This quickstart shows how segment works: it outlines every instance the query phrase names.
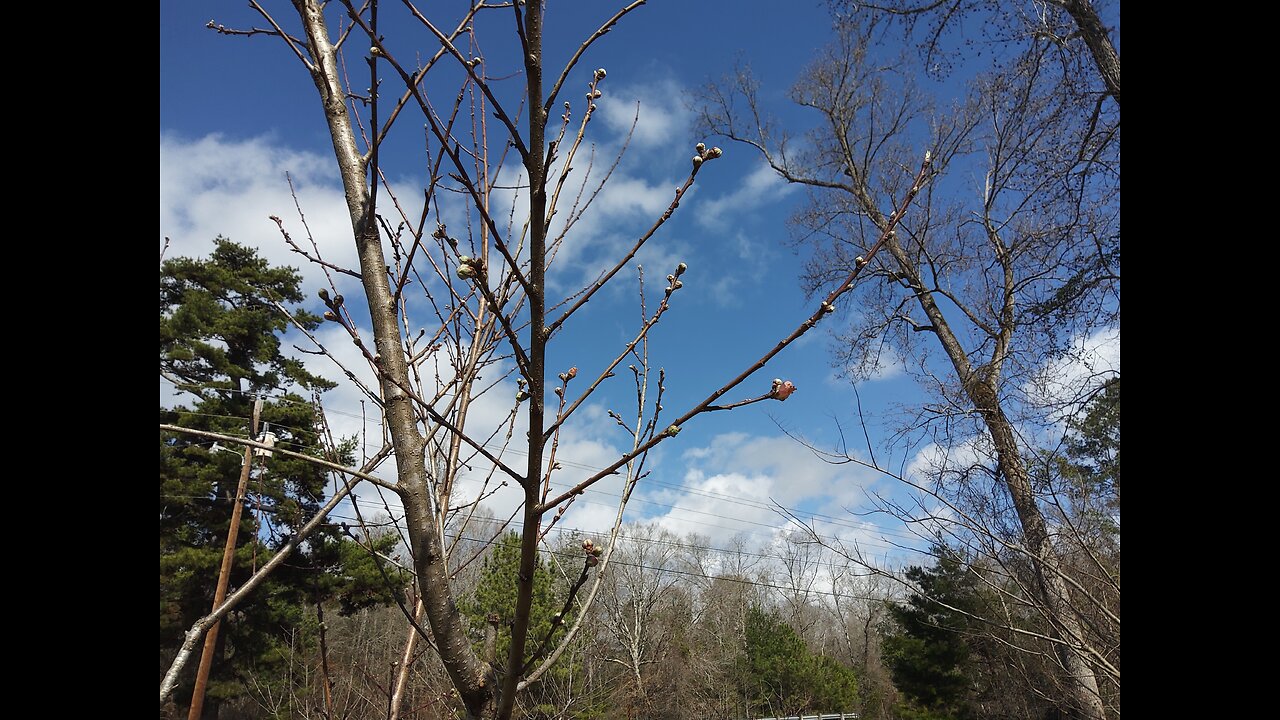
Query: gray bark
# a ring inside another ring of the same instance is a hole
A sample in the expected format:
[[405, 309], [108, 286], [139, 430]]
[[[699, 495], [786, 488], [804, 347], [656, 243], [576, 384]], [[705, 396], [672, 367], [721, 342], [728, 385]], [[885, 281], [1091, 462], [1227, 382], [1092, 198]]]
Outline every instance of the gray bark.
[[1118, 106], [1120, 102], [1120, 57], [1103, 23], [1089, 0], [1062, 0], [1061, 5], [1076, 23], [1082, 37], [1090, 51], [1101, 77]]
[[466, 635], [463, 618], [452, 597], [446, 555], [436, 523], [426, 465], [426, 442], [418, 427], [413, 401], [406, 389], [412, 386], [397, 318], [397, 310], [386, 269], [386, 261], [365, 178], [366, 166], [351, 125], [335, 49], [331, 43], [321, 4], [312, 0], [293, 0], [304, 26], [312, 60], [311, 74], [318, 91], [340, 171], [358, 253], [377, 352], [380, 358], [380, 379], [385, 416], [397, 460], [397, 491], [402, 501], [424, 609], [442, 661], [469, 714], [479, 717], [493, 707], [496, 679], [493, 670], [475, 654]]

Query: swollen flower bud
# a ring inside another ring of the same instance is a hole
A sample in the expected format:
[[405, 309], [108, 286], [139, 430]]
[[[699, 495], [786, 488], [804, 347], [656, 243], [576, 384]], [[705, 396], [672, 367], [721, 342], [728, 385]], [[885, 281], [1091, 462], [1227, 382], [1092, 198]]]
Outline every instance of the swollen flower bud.
[[722, 157], [723, 153], [722, 149], [718, 147], [712, 147], [708, 153], [708, 157], [712, 159]]
[[674, 437], [679, 434], [680, 430], [679, 426], [673, 424], [666, 429], [665, 434], [669, 436]]
[[327, 289], [321, 288], [318, 292], [319, 297], [326, 302], [330, 301], [330, 296]]
[[334, 312], [326, 310], [323, 314], [324, 319], [335, 322], [339, 321], [338, 316]]
[[695, 147], [696, 152], [700, 155], [705, 153], [706, 149], [705, 144], [700, 142]]
[[599, 68], [595, 70], [595, 77], [602, 79], [606, 77], [606, 70], [603, 68]]
[[687, 263], [682, 262], [677, 265], [675, 276], [678, 277], [685, 273], [688, 268]]
[[476, 275], [476, 271], [474, 267], [468, 264], [458, 266], [456, 273], [458, 278], [462, 280], [468, 280], [474, 278]]

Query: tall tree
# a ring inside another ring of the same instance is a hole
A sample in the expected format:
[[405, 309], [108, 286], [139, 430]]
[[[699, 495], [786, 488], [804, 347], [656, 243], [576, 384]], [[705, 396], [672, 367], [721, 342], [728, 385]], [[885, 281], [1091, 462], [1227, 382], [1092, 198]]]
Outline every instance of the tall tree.
[[[809, 187], [809, 203], [796, 222], [816, 248], [805, 284], [814, 292], [839, 284], [842, 274], [865, 263], [870, 271], [859, 278], [839, 360], [855, 378], [866, 378], [895, 363], [913, 370], [935, 397], [897, 437], [928, 440], [940, 448], [966, 448], [979, 462], [939, 465], [930, 478], [915, 478], [918, 487], [950, 505], [961, 521], [940, 517], [923, 518], [896, 507], [906, 520], [937, 522], [1002, 565], [1009, 560], [1002, 551], [1011, 545], [1034, 574], [1016, 599], [1038, 608], [1050, 632], [1065, 683], [1060, 703], [1081, 717], [1102, 720], [1118, 691], [1119, 618], [1106, 599], [1087, 591], [1066, 562], [1054, 536], [1073, 527], [1054, 523], [1054, 498], [1039, 495], [1027, 462], [1038, 441], [1033, 438], [1077, 398], [1046, 398], [1033, 392], [1049, 358], [1061, 358], [1084, 338], [1119, 326], [1119, 114], [1056, 60], [1065, 49], [1049, 37], [1032, 38], [970, 81], [967, 97], [953, 104], [930, 97], [919, 67], [876, 45], [879, 27], [856, 19], [841, 21], [837, 42], [827, 48], [792, 89], [792, 99], [815, 113], [817, 122], [800, 143], [770, 120], [756, 81], [746, 72], [708, 90], [703, 118], [708, 129], [756, 148], [783, 179]], [[917, 212], [909, 214], [898, 233], [887, 232], [896, 199], [914, 182], [906, 171], [924, 154], [933, 172]], [[1083, 619], [1096, 611], [1107, 620], [1100, 634]]]
[[[195, 403], [160, 409], [161, 423], [239, 436], [245, 435], [254, 396], [270, 396], [261, 414], [284, 450], [349, 460], [350, 445], [331, 446], [322, 439], [314, 404], [293, 390], [322, 390], [333, 386], [280, 353], [280, 336], [289, 322], [272, 302], [300, 302], [299, 277], [295, 269], [272, 267], [253, 250], [219, 237], [208, 259], [174, 258], [162, 264], [160, 288], [160, 376]], [[184, 630], [210, 610], [244, 460], [241, 452], [221, 452], [210, 442], [171, 432], [160, 432], [160, 651], [162, 676], [181, 644]], [[274, 682], [285, 658], [280, 649], [289, 637], [288, 629], [306, 626], [316, 604], [338, 598], [346, 612], [389, 599], [386, 581], [367, 551], [344, 539], [333, 528], [313, 536], [305, 552], [260, 591], [261, 602], [249, 603], [219, 634], [219, 657], [236, 657], [236, 663], [215, 662], [204, 716], [217, 717], [221, 701], [245, 694], [245, 673], [253, 668], [260, 682]], [[253, 459], [255, 469], [242, 515], [230, 585], [239, 585], [320, 506], [329, 474], [314, 464], [278, 453]], [[320, 319], [300, 309], [292, 314], [307, 327], [315, 327]], [[371, 543], [383, 553], [396, 543], [395, 536]], [[182, 703], [191, 695], [190, 685], [184, 685], [177, 696]]]
[[[1119, 1], [1049, 0], [1042, 2], [992, 2], [988, 0], [882, 0], [870, 3], [835, 0], [834, 5], [847, 12], [880, 13], [900, 23], [909, 41], [918, 44], [926, 69], [937, 75], [949, 73], [954, 65], [969, 62], [974, 51], [974, 34], [979, 34], [987, 46], [1018, 54], [1029, 43], [1051, 43], [1061, 51], [1062, 67], [1074, 76], [1096, 77], [1106, 91], [1099, 99], [1109, 96], [1120, 106], [1120, 54], [1116, 45], [1119, 35]], [[1109, 28], [1103, 17], [1110, 10], [1114, 10], [1114, 26]]]

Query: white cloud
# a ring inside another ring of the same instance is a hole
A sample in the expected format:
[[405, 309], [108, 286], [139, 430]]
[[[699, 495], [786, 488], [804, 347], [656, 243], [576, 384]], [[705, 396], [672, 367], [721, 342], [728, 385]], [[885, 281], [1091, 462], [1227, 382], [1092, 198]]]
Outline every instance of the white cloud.
[[1081, 408], [1080, 401], [1105, 381], [1120, 374], [1120, 328], [1102, 328], [1086, 336], [1076, 336], [1067, 352], [1046, 362], [1024, 389], [1031, 401], [1043, 407], [1054, 408], [1053, 419], [1059, 422], [1078, 413]]
[[[693, 112], [684, 103], [685, 89], [673, 79], [617, 86], [602, 86], [606, 96], [597, 102], [599, 116], [609, 128], [620, 136], [625, 136], [635, 120], [636, 124], [631, 145], [641, 147], [663, 146], [668, 148], [683, 146], [692, 135]], [[689, 144], [691, 158], [693, 142]]]
[[160, 235], [173, 241], [167, 257], [182, 255], [194, 257], [207, 255], [216, 236], [222, 235], [245, 245], [256, 247], [272, 264], [306, 265], [305, 259], [289, 250], [270, 215], [280, 216], [296, 243], [311, 252], [310, 242], [298, 216], [285, 174], [290, 176], [316, 243], [327, 260], [348, 267], [355, 266], [355, 251], [343, 193], [332, 179], [333, 160], [313, 153], [292, 151], [263, 138], [233, 141], [216, 134], [193, 140], [162, 133], [160, 139]]
[[698, 223], [707, 228], [720, 228], [731, 218], [739, 218], [750, 215], [764, 206], [778, 201], [795, 190], [795, 186], [785, 183], [767, 163], [759, 162], [753, 171], [742, 179], [737, 189], [712, 199], [704, 198], [699, 201], [697, 216]]
[[697, 533], [708, 537], [717, 545], [722, 545], [738, 532], [771, 539], [795, 526], [775, 509], [775, 504], [795, 510], [802, 521], [813, 524], [824, 536], [880, 543], [880, 529], [851, 515], [850, 510], [865, 505], [865, 492], [878, 481], [876, 474], [853, 464], [833, 465], [821, 459], [797, 441], [785, 436], [756, 436], [743, 433], [728, 433], [715, 436], [707, 446], [685, 450], [679, 464], [687, 468], [677, 480], [658, 471], [651, 482], [642, 481], [643, 497], [659, 508], [657, 515], [647, 514], [645, 519], [678, 534]]

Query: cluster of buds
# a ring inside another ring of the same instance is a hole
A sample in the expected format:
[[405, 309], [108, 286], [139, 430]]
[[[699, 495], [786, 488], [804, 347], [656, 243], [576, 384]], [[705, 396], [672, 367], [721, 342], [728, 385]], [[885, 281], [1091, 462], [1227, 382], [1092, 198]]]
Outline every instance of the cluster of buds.
[[456, 272], [458, 278], [462, 280], [468, 280], [483, 277], [486, 272], [482, 263], [479, 259], [464, 255], [459, 257], [459, 265]]
[[526, 388], [527, 383], [524, 378], [517, 378], [518, 390], [516, 394], [516, 402], [518, 403], [528, 399], [530, 395]]
[[798, 389], [791, 381], [785, 381], [775, 378], [772, 383], [772, 387], [770, 396], [781, 401], [785, 401], [789, 397]]
[[593, 567], [597, 565], [600, 557], [603, 553], [603, 548], [596, 546], [593, 541], [589, 539], [585, 539], [582, 543], [582, 547], [587, 556], [586, 563], [588, 567]]
[[696, 154], [692, 159], [694, 171], [696, 171], [704, 161], [720, 158], [723, 154], [722, 148], [714, 147], [708, 149], [704, 143], [698, 143], [695, 147]]
[[432, 233], [432, 237], [438, 240], [445, 240], [456, 250], [458, 243], [457, 239], [448, 235], [446, 226], [443, 224], [438, 224], [437, 229]]
[[576, 366], [570, 368], [567, 372], [561, 373], [558, 376], [562, 383], [566, 384], [571, 380], [576, 377], [578, 371]]
[[677, 265], [674, 273], [665, 276], [669, 283], [666, 289], [666, 294], [669, 295], [683, 287], [683, 282], [679, 279], [688, 269], [687, 264], [682, 262]]
[[327, 320], [335, 322], [341, 322], [338, 312], [343, 308], [344, 298], [341, 294], [336, 294], [331, 298], [330, 294], [327, 289], [322, 288], [318, 291], [318, 295], [328, 308], [322, 315]]
[[[590, 88], [586, 94], [586, 99], [589, 101], [588, 112], [594, 112], [597, 108], [594, 101], [600, 99], [603, 94], [598, 88], [598, 83], [605, 78], [606, 74], [605, 68], [597, 68], [594, 73]], [[565, 119], [568, 120], [568, 103], [566, 103], [566, 110]]]

